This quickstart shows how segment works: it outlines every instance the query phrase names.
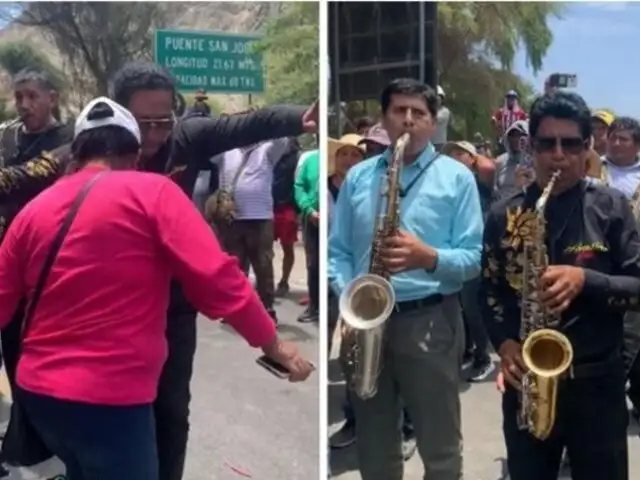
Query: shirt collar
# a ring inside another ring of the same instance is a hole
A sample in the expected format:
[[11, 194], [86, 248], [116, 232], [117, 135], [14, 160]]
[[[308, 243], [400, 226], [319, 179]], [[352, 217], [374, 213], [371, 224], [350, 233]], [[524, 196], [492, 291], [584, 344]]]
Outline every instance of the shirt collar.
[[[421, 154], [418, 156], [417, 160], [408, 167], [411, 168], [415, 166], [422, 168], [426, 167], [435, 157], [437, 153], [432, 143], [429, 143], [423, 150]], [[388, 147], [379, 157], [377, 161], [377, 168], [386, 168], [392, 156], [393, 152], [392, 147]]]
[[637, 156], [636, 159], [635, 163], [626, 167], [620, 167], [614, 164], [610, 161], [606, 155], [601, 157], [601, 160], [603, 164], [610, 165], [623, 170], [630, 170], [639, 169], [640, 167], [640, 156]]

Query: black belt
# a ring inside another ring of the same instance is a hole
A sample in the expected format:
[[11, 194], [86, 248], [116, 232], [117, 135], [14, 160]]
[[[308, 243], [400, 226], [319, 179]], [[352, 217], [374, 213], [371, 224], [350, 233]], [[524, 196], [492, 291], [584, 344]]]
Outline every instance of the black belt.
[[565, 378], [572, 379], [590, 378], [610, 375], [614, 371], [619, 368], [621, 372], [625, 370], [621, 356], [617, 355], [609, 359], [598, 362], [588, 363], [576, 365], [572, 364], [567, 373]]
[[394, 312], [399, 313], [406, 313], [421, 309], [439, 304], [444, 300], [444, 296], [441, 294], [435, 294], [421, 299], [399, 302], [395, 303]]

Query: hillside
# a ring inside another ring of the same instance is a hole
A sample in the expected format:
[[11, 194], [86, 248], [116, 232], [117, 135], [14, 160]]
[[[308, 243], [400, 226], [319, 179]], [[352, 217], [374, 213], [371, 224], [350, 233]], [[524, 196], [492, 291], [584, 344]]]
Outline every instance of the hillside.
[[[168, 2], [164, 4], [167, 14], [166, 28], [220, 31], [224, 31], [236, 33], [249, 32], [260, 32], [263, 28], [267, 19], [272, 15], [277, 15], [282, 6], [282, 2], [221, 2], [217, 3], [205, 2]], [[27, 41], [38, 50], [45, 54], [52, 62], [56, 66], [65, 71], [63, 59], [54, 45], [45, 38], [37, 28], [27, 27], [19, 25], [10, 25], [0, 30], [0, 43], [7, 42], [18, 42]], [[234, 111], [244, 109], [247, 104], [247, 97], [240, 95], [211, 95], [225, 110]], [[6, 74], [0, 71], [0, 98], [6, 98], [10, 96]]]

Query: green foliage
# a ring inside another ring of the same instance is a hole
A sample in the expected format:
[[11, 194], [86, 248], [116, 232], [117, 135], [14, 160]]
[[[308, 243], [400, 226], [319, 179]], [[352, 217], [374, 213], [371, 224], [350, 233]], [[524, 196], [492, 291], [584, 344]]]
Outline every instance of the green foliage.
[[454, 2], [448, 3], [438, 3], [438, 50], [440, 84], [447, 94], [447, 106], [453, 111], [449, 135], [453, 139], [469, 139], [478, 131], [488, 138], [492, 138], [494, 133], [490, 118], [493, 112], [503, 104], [506, 91], [513, 89], [519, 93], [521, 106], [527, 108], [534, 97], [534, 87], [511, 71], [516, 52], [520, 46], [524, 49], [529, 67], [535, 72], [540, 71], [544, 56], [552, 44], [553, 36], [548, 26], [548, 19], [560, 16], [562, 9], [560, 4], [553, 2]]
[[42, 71], [48, 74], [59, 91], [65, 87], [62, 72], [55, 67], [45, 56], [36, 50], [29, 44], [25, 42], [12, 42], [0, 46], [0, 68], [4, 70], [12, 76], [24, 69], [32, 69]]
[[319, 8], [317, 2], [293, 2], [285, 4], [279, 15], [268, 22], [264, 37], [256, 48], [263, 53], [266, 66], [266, 91], [263, 97], [256, 99], [257, 104], [293, 103], [298, 104], [311, 104], [318, 95], [319, 61]]

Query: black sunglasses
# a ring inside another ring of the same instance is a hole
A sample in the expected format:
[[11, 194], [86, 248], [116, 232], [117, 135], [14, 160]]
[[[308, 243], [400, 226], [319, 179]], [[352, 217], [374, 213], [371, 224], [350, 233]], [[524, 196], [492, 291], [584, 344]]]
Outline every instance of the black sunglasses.
[[535, 137], [532, 142], [534, 150], [539, 153], [543, 153], [552, 151], [559, 145], [563, 152], [571, 154], [577, 154], [586, 149], [588, 145], [588, 141], [580, 137]]

